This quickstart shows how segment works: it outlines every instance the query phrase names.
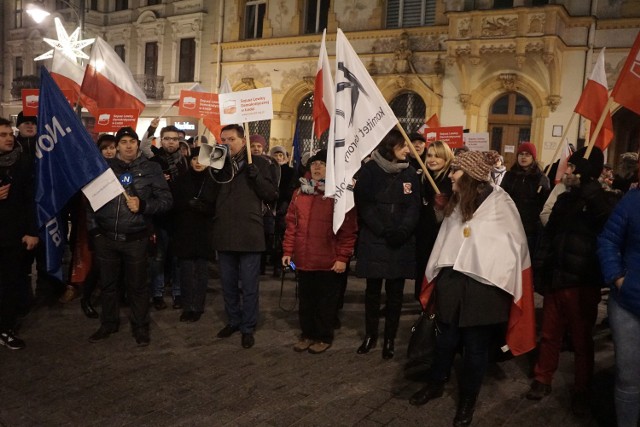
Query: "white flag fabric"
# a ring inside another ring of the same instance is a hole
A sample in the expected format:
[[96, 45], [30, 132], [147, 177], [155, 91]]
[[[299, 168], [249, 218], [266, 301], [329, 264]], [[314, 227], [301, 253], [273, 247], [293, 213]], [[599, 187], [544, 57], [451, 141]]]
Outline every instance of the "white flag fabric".
[[331, 124], [328, 146], [326, 187], [325, 194], [334, 198], [333, 230], [337, 233], [344, 220], [345, 214], [354, 207], [353, 178], [361, 165], [361, 161], [372, 152], [383, 138], [399, 122], [363, 64], [341, 30], [338, 28], [336, 43], [336, 62], [335, 85], [336, 90], [334, 119]]

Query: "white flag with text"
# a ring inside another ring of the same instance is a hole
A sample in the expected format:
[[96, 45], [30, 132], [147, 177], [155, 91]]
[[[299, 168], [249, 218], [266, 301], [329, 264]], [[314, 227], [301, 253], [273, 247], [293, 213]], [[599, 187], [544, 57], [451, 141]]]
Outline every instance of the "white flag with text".
[[346, 213], [354, 207], [353, 188], [355, 184], [353, 178], [361, 165], [361, 161], [371, 153], [383, 138], [398, 122], [396, 117], [363, 64], [341, 30], [338, 28], [336, 41], [335, 106], [333, 125], [333, 134], [329, 137], [328, 148], [326, 190], [325, 194], [334, 198], [333, 231], [337, 232], [342, 224]]

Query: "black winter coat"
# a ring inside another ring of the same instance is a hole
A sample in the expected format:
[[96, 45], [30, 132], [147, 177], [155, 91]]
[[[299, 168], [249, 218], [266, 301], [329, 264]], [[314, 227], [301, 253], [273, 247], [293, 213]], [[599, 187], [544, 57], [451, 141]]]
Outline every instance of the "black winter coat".
[[[152, 216], [168, 211], [172, 205], [172, 197], [167, 183], [158, 164], [148, 161], [144, 156], [140, 156], [128, 164], [120, 159], [107, 159], [108, 164], [120, 180], [129, 195], [138, 197], [140, 201], [140, 208], [138, 213], [131, 212], [127, 206], [125, 197], [121, 194], [95, 212], [90, 211], [88, 221], [88, 229], [91, 234], [104, 234], [108, 237], [117, 240], [129, 235], [143, 236], [151, 229]], [[131, 183], [125, 181], [130, 175]]]
[[[31, 156], [21, 152], [15, 163], [9, 166], [0, 167], [0, 186], [11, 184], [7, 199], [0, 200], [0, 246], [16, 246], [25, 235], [38, 237], [39, 233], [36, 222], [35, 205], [34, 165], [31, 161]], [[18, 146], [13, 150], [21, 150]]]
[[[540, 170], [537, 166], [525, 171], [517, 164], [508, 171], [507, 171], [501, 183], [501, 187], [506, 191], [513, 200], [519, 212], [526, 235], [530, 238], [538, 233], [539, 229], [539, 215], [549, 194], [549, 180]], [[542, 189], [538, 192], [539, 186]]]
[[214, 209], [212, 204], [205, 201], [201, 198], [205, 185], [210, 184], [211, 179], [208, 171], [198, 172], [191, 169], [177, 181], [174, 196], [172, 226], [170, 230], [170, 243], [173, 254], [179, 258], [204, 258], [208, 259], [213, 257], [213, 250], [211, 242], [211, 237]]
[[394, 174], [386, 172], [372, 159], [360, 169], [354, 192], [356, 206], [359, 218], [359, 234], [356, 269], [357, 277], [392, 279], [402, 278], [413, 279], [416, 273], [415, 250], [415, 229], [419, 220], [421, 200], [419, 179], [415, 169], [411, 166]]
[[220, 251], [259, 252], [265, 251], [265, 241], [263, 221], [263, 203], [274, 203], [278, 198], [278, 183], [274, 182], [270, 164], [268, 160], [260, 156], [253, 156], [253, 163], [258, 169], [258, 175], [253, 179], [248, 176], [248, 166], [244, 160], [232, 180], [227, 183], [215, 183], [207, 198], [215, 199], [215, 212], [213, 220], [213, 249]]
[[543, 272], [545, 291], [573, 287], [593, 286], [598, 287], [603, 286], [603, 280], [597, 253], [597, 237], [615, 205], [614, 193], [605, 192], [597, 181], [592, 181], [582, 187], [572, 188], [559, 196], [554, 206], [544, 232], [543, 240], [546, 244], [540, 246], [550, 248], [544, 255]]

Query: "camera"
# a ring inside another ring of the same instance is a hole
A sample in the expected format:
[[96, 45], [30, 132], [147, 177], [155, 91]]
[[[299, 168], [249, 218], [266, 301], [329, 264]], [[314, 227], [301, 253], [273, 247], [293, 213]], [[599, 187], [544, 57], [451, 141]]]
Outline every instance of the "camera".
[[293, 261], [290, 261], [289, 264], [283, 267], [283, 272], [289, 272], [294, 271], [296, 270], [296, 266]]

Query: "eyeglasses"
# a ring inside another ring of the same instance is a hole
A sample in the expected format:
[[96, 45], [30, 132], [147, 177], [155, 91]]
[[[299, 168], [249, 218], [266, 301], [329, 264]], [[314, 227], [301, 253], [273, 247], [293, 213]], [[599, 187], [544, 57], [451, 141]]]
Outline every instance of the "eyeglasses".
[[162, 140], [165, 141], [169, 141], [178, 142], [180, 138], [178, 137], [163, 137]]

